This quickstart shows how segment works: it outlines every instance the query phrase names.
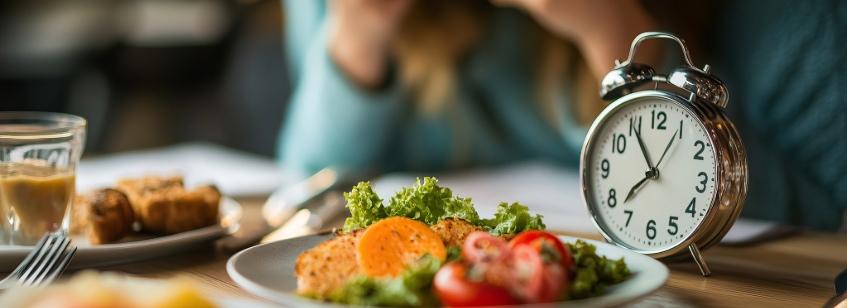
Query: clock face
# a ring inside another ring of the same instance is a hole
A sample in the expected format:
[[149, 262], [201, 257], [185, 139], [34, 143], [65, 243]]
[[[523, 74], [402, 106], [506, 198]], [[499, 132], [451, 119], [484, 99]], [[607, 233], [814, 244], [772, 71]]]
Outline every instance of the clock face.
[[584, 196], [595, 221], [608, 238], [619, 244], [643, 253], [660, 253], [675, 248], [687, 240], [708, 215], [715, 193], [716, 160], [712, 142], [702, 124], [684, 104], [662, 96], [641, 96], [626, 103], [616, 104], [592, 130], [583, 157], [583, 174]]

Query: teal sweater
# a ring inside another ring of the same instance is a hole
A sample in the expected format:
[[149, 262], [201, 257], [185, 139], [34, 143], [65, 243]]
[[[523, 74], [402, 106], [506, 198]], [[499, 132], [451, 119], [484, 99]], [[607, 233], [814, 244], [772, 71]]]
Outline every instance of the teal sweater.
[[748, 153], [750, 180], [748, 197], [742, 215], [784, 222], [826, 230], [844, 230], [845, 210], [847, 206], [847, 2], [838, 0], [796, 1], [727, 0], [720, 3], [706, 45], [711, 46], [709, 62], [715, 68], [714, 73], [725, 81], [730, 91], [730, 102], [727, 112], [738, 127]]
[[576, 126], [570, 111], [566, 87], [562, 87], [555, 104], [555, 121], [547, 120], [539, 109], [534, 89], [532, 55], [520, 26], [530, 21], [530, 17], [515, 10], [498, 10], [493, 17], [489, 29], [480, 44], [457, 70], [456, 100], [434, 115], [417, 112], [410, 97], [397, 78], [392, 78], [387, 88], [375, 93], [366, 92], [351, 84], [329, 56], [324, 1], [286, 1], [287, 22], [287, 49], [294, 76], [295, 87], [285, 125], [281, 133], [280, 152], [281, 162], [288, 168], [311, 173], [328, 166], [353, 168], [358, 171], [441, 170], [475, 166], [496, 165], [530, 159], [545, 159], [576, 167], [587, 127]]

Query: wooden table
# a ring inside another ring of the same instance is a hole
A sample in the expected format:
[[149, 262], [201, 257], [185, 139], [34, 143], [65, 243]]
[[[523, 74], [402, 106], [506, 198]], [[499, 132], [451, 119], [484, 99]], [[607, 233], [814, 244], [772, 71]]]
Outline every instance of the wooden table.
[[[712, 276], [704, 279], [693, 262], [670, 264], [671, 274], [667, 284], [656, 292], [629, 305], [633, 307], [821, 307], [834, 293], [833, 278], [847, 267], [847, 235], [805, 232], [794, 236], [748, 247], [713, 247], [703, 253], [712, 272]], [[248, 298], [262, 302], [267, 302], [241, 289], [230, 279], [225, 268], [226, 263], [233, 252], [210, 246], [208, 248], [154, 260], [105, 268], [100, 270], [118, 271], [151, 278], [186, 277], [194, 281], [205, 291], [211, 294]], [[264, 198], [238, 198], [244, 209], [241, 229], [248, 231], [261, 223], [260, 211]], [[570, 234], [578, 236], [600, 239], [599, 234]]]

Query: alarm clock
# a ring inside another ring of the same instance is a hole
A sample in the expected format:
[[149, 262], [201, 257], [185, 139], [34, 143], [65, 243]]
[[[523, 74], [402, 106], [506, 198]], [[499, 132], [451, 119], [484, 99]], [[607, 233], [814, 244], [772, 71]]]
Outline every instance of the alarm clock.
[[[616, 66], [602, 81], [600, 93], [603, 99], [612, 101], [591, 125], [582, 149], [580, 172], [583, 199], [594, 223], [606, 241], [621, 247], [665, 261], [682, 259], [691, 255], [705, 277], [711, 274], [700, 252], [719, 242], [731, 227], [741, 211], [746, 196], [748, 175], [746, 152], [736, 129], [723, 110], [728, 102], [728, 91], [720, 80], [712, 75], [708, 64], [701, 69], [693, 65], [684, 41], [672, 34], [648, 31], [636, 37], [631, 46], [628, 60], [622, 63], [616, 60]], [[681, 48], [685, 63], [664, 75], [658, 74], [649, 66], [633, 62], [639, 43], [653, 38], [674, 40]]]

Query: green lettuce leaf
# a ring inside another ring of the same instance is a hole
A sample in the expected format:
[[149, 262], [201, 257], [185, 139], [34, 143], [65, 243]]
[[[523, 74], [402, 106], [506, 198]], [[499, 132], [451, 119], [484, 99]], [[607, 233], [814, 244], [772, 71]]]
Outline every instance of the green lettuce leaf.
[[350, 280], [340, 289], [330, 294], [328, 300], [335, 302], [359, 306], [438, 306], [439, 302], [433, 291], [432, 281], [435, 274], [441, 266], [442, 262], [428, 254], [422, 257], [418, 263], [408, 269], [399, 277], [378, 279], [362, 276]]
[[479, 215], [469, 198], [456, 197], [451, 189], [437, 185], [438, 179], [431, 177], [424, 177], [422, 182], [419, 177], [411, 187], [401, 189], [390, 199], [387, 207], [383, 205], [382, 201], [372, 189], [369, 182], [361, 182], [348, 193], [344, 194], [347, 204], [352, 216], [345, 221], [344, 231], [350, 231], [366, 227], [381, 219], [389, 217], [406, 217], [420, 221], [432, 226], [443, 219], [457, 217], [483, 228], [494, 235], [513, 234], [532, 229], [545, 229], [541, 215], [530, 215], [528, 207], [522, 205], [517, 202], [510, 204], [504, 202], [500, 203], [493, 219], [480, 219]]
[[515, 202], [510, 205], [505, 202], [501, 202], [498, 207], [493, 219], [483, 219], [482, 224], [488, 232], [496, 236], [504, 234], [515, 234], [527, 230], [537, 229], [543, 230], [547, 227], [542, 221], [543, 216], [537, 214], [534, 216], [530, 215], [528, 207]]
[[413, 186], [408, 188], [403, 188], [394, 195], [389, 201], [388, 213], [390, 217], [400, 216], [414, 219], [425, 223], [429, 225], [433, 225], [446, 218], [457, 217], [468, 221], [476, 225], [480, 223], [479, 215], [471, 203], [471, 198], [461, 198], [453, 195], [452, 189], [436, 185], [437, 179], [430, 177], [425, 177], [422, 183], [419, 177]]
[[383, 205], [383, 201], [374, 191], [370, 185], [371, 182], [363, 181], [354, 186], [350, 192], [345, 192], [344, 196], [347, 202], [346, 207], [351, 211], [351, 217], [347, 218], [343, 228], [346, 233], [354, 230], [364, 228], [377, 221], [388, 217], [388, 213]]
[[603, 294], [605, 287], [626, 280], [630, 275], [630, 271], [623, 258], [616, 260], [597, 255], [595, 246], [586, 242], [578, 239], [575, 243], [567, 243], [568, 248], [574, 258], [574, 263], [577, 267], [576, 274], [570, 286], [570, 299], [578, 299], [592, 297]]

